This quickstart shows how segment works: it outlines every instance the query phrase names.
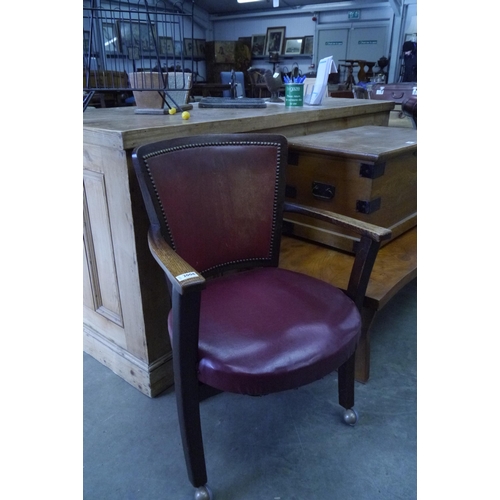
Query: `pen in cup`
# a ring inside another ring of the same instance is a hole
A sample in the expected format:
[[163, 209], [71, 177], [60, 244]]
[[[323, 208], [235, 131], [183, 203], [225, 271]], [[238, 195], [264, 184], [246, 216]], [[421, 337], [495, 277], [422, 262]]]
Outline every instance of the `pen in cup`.
[[306, 77], [304, 76], [293, 77], [292, 79], [289, 77], [285, 75], [283, 76], [284, 82], [285, 83], [303, 83]]

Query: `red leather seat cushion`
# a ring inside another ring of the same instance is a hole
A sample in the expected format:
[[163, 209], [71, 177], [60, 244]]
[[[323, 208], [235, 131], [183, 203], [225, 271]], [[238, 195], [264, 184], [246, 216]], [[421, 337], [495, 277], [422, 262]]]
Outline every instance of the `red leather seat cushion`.
[[361, 321], [359, 313], [353, 302], [341, 291], [324, 282], [308, 276], [277, 268], [262, 268], [208, 281], [206, 290], [202, 291], [199, 348], [199, 380], [211, 386], [225, 391], [255, 395], [260, 395], [294, 388], [319, 379], [336, 369], [354, 353], [361, 331]]

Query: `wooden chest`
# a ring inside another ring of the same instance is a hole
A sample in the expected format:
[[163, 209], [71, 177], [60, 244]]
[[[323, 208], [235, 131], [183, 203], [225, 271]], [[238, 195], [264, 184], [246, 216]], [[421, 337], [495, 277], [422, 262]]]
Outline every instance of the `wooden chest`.
[[[394, 237], [417, 225], [417, 131], [408, 128], [364, 126], [353, 128], [289, 138], [289, 149], [286, 199], [297, 203], [335, 212], [391, 229]], [[319, 221], [311, 225], [311, 220], [295, 214], [285, 214], [284, 233], [299, 236], [350, 252], [354, 251], [356, 243], [359, 239], [352, 234]]]

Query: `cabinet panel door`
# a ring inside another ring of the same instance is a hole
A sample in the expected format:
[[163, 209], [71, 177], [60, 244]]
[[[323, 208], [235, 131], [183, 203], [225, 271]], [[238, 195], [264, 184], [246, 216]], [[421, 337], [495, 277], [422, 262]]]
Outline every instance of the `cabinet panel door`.
[[[354, 60], [362, 60], [376, 62], [383, 56], [387, 57], [388, 53], [389, 29], [389, 25], [378, 26], [328, 29], [317, 29], [317, 36], [318, 41], [317, 50], [317, 63], [320, 59], [333, 55], [334, 60], [341, 75], [341, 82], [346, 79], [346, 71], [342, 64], [346, 64], [341, 60], [349, 59]], [[359, 69], [355, 68], [353, 73], [357, 83], [358, 80], [357, 75]]]
[[87, 305], [93, 308], [96, 312], [119, 326], [123, 328], [123, 320], [122, 311], [113, 245], [112, 231], [107, 201], [107, 196], [103, 173], [84, 170], [83, 195], [84, 204], [83, 217], [83, 236], [85, 256], [84, 276], [89, 287], [86, 294]]
[[339, 67], [339, 60], [346, 59], [348, 40], [349, 31], [346, 27], [342, 29], [319, 29], [317, 32], [318, 41], [317, 50], [317, 62], [326, 57], [332, 56], [337, 67]]
[[366, 27], [354, 28], [350, 30], [347, 54], [349, 59], [376, 62], [383, 56], [388, 56], [388, 26], [374, 26], [372, 27]]

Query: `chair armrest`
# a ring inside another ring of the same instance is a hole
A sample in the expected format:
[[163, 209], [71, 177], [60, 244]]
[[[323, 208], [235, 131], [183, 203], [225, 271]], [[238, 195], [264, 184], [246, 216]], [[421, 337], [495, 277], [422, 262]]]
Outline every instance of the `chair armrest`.
[[284, 211], [296, 213], [311, 217], [351, 230], [360, 236], [360, 241], [356, 251], [354, 260], [346, 292], [349, 297], [354, 301], [360, 312], [361, 312], [369, 280], [381, 242], [390, 238], [392, 234], [390, 230], [346, 216], [323, 210], [288, 202], [285, 202]]
[[191, 395], [196, 394], [198, 390], [197, 368], [199, 331], [199, 321], [201, 298], [201, 291], [205, 285], [205, 279], [191, 266], [176, 253], [166, 242], [157, 226], [151, 226], [148, 233], [148, 243], [153, 256], [163, 270], [172, 286], [171, 294], [172, 302], [172, 328], [171, 335], [174, 376], [176, 383], [176, 390]]
[[358, 220], [353, 218], [328, 211], [308, 206], [301, 205], [289, 202], [285, 202], [283, 211], [288, 212], [296, 213], [312, 217], [353, 231], [361, 236], [367, 236], [375, 241], [380, 242], [391, 238], [392, 232], [388, 229]]
[[153, 256], [165, 273], [168, 279], [177, 293], [181, 295], [187, 291], [197, 287], [201, 290], [205, 285], [205, 278], [177, 254], [166, 242], [158, 228], [152, 226], [148, 233], [148, 244]]

